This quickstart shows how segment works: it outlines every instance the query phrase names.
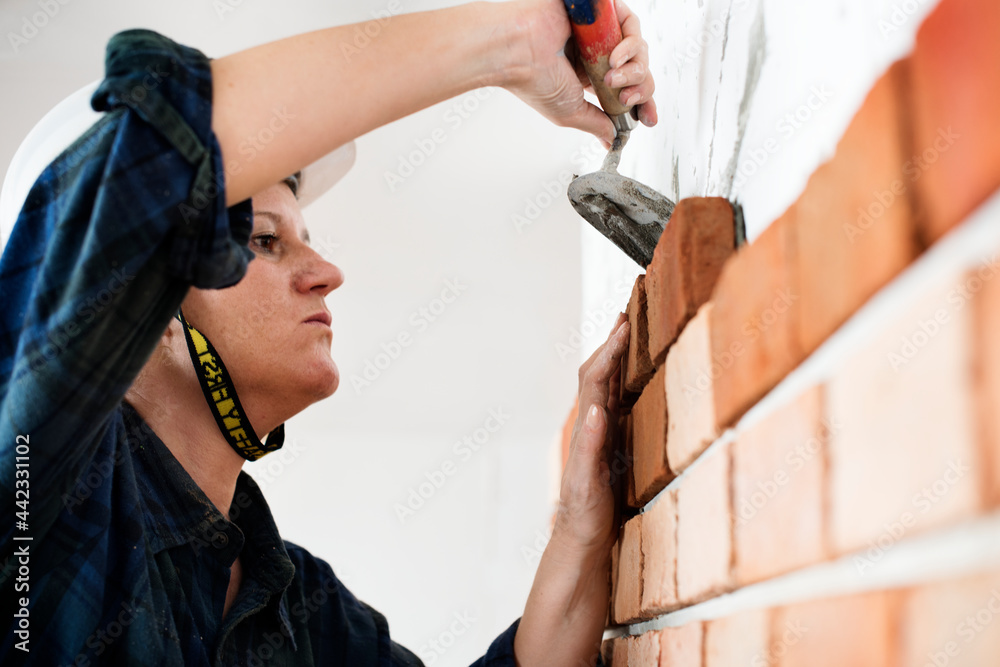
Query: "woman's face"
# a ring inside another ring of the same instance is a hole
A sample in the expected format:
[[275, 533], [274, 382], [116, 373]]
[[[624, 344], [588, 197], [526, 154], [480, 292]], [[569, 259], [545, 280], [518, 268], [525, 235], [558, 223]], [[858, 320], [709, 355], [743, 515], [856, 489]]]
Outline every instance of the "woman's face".
[[191, 289], [183, 304], [185, 318], [208, 337], [224, 361], [242, 400], [250, 392], [274, 402], [271, 409], [296, 412], [334, 393], [339, 383], [339, 370], [329, 354], [332, 337], [330, 315], [323, 298], [343, 283], [344, 277], [340, 269], [322, 258], [308, 243], [308, 235], [299, 206], [289, 187], [283, 183], [274, 185], [253, 197], [254, 222], [249, 247], [255, 254], [243, 279], [234, 286], [216, 290]]

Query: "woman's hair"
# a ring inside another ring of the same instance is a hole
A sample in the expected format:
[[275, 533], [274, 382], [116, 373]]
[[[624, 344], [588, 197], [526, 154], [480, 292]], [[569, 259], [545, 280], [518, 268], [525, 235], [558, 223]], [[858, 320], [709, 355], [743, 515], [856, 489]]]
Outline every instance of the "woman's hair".
[[281, 181], [289, 187], [296, 199], [298, 199], [298, 193], [301, 176], [301, 171], [298, 171]]

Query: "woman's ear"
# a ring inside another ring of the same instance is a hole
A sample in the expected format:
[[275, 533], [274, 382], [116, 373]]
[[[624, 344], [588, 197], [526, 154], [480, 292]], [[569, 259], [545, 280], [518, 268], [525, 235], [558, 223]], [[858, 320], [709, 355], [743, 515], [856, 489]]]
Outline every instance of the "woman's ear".
[[184, 338], [182, 326], [176, 319], [172, 319], [162, 335], [155, 349], [140, 370], [129, 391], [133, 388], [143, 389], [155, 383], [164, 371], [169, 371], [170, 367], [180, 363], [178, 353], [182, 353], [186, 359], [187, 355], [186, 342]]
[[172, 318], [159, 343], [151, 359], [158, 358], [160, 364], [169, 366], [181, 363], [188, 359], [187, 344], [182, 325], [176, 318]]

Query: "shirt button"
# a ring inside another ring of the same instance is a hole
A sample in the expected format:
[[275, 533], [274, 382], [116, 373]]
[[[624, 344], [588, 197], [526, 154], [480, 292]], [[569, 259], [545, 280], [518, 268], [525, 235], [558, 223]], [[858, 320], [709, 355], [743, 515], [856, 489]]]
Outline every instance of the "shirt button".
[[228, 544], [229, 540], [228, 535], [224, 532], [217, 533], [217, 537], [219, 541], [220, 546], [224, 547]]

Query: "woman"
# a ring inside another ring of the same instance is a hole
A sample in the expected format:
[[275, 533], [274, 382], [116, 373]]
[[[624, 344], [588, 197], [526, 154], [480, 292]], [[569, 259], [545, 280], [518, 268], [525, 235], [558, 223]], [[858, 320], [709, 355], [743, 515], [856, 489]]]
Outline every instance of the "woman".
[[[336, 391], [340, 376], [330, 355], [331, 319], [323, 298], [343, 282], [342, 272], [311, 249], [297, 196], [324, 164], [343, 174], [348, 142], [374, 128], [480, 85], [505, 86], [555, 123], [587, 130], [609, 144], [615, 132], [607, 116], [583, 100], [580, 78], [562, 51], [570, 32], [562, 2], [479, 4], [393, 17], [367, 47], [345, 59], [339, 47], [353, 38], [353, 26], [330, 28], [277, 41], [214, 60], [148, 30], [120, 33], [109, 42], [105, 77], [92, 99], [105, 116], [46, 168], [26, 197], [0, 263], [0, 399], [0, 471], [5, 492], [3, 535], [5, 585], [13, 587], [14, 623], [4, 639], [2, 658], [46, 665], [417, 665], [417, 657], [390, 639], [386, 619], [343, 587], [328, 564], [280, 537], [262, 494], [241, 466], [281, 446], [283, 421]], [[608, 340], [580, 369], [580, 413], [562, 483], [559, 513], [522, 616], [492, 643], [477, 665], [596, 665], [608, 598], [607, 572], [617, 523], [604, 447], [628, 327], [622, 315]], [[607, 80], [648, 126], [656, 122], [645, 46], [635, 16], [619, 3], [625, 38], [615, 51]]]

